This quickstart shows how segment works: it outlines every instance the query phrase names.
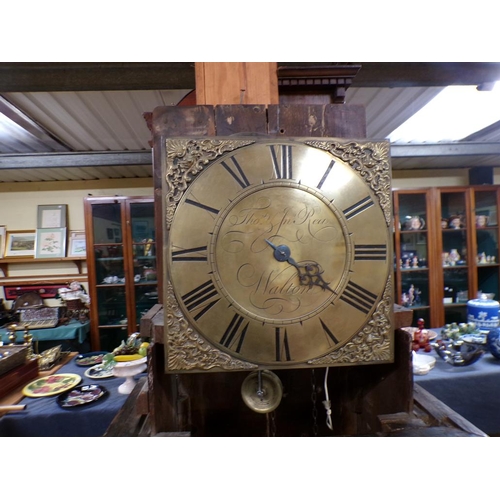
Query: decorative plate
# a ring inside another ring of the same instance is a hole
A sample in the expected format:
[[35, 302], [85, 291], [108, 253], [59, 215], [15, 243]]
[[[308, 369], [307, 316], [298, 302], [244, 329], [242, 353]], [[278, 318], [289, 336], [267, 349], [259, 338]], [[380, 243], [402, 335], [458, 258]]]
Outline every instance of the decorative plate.
[[43, 306], [43, 299], [38, 293], [34, 292], [27, 292], [20, 295], [14, 302], [13, 307], [14, 311], [18, 311], [19, 309], [28, 308], [39, 308]]
[[23, 388], [23, 395], [30, 397], [43, 397], [56, 395], [71, 389], [80, 383], [81, 379], [81, 376], [77, 374], [65, 373], [60, 374], [54, 374], [49, 376], [43, 377], [31, 382]]
[[63, 408], [67, 408], [67, 409], [79, 407], [93, 403], [94, 403], [106, 397], [110, 393], [103, 387], [96, 384], [89, 384], [87, 385], [83, 385], [76, 387], [68, 392], [61, 394], [57, 399], [57, 403]]
[[[401, 329], [411, 334], [412, 338], [413, 341], [414, 339], [414, 333], [419, 330], [418, 327], [403, 327]], [[430, 329], [425, 329], [424, 327], [424, 331], [428, 334], [429, 338], [429, 340], [433, 340], [437, 337], [437, 333], [434, 331]]]
[[89, 378], [94, 379], [102, 379], [106, 378], [113, 377], [113, 366], [109, 366], [105, 369], [103, 364], [99, 364], [89, 368], [85, 371], [84, 375]]
[[98, 351], [96, 352], [92, 352], [78, 355], [75, 359], [76, 364], [83, 367], [88, 366], [88, 367], [103, 363], [103, 356], [109, 352], [105, 351]]

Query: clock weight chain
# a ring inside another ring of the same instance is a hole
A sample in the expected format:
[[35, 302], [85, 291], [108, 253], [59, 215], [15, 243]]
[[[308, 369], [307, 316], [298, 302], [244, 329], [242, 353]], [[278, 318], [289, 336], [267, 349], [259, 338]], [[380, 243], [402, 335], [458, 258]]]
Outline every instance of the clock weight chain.
[[269, 437], [276, 437], [276, 430], [277, 432], [276, 423], [276, 418], [275, 411], [267, 413], [266, 414], [266, 436]]
[[311, 386], [312, 390], [311, 395], [312, 406], [313, 434], [316, 438], [318, 434], [318, 430], [317, 415], [318, 414], [317, 407], [317, 395], [316, 382], [315, 371], [313, 368], [311, 371]]

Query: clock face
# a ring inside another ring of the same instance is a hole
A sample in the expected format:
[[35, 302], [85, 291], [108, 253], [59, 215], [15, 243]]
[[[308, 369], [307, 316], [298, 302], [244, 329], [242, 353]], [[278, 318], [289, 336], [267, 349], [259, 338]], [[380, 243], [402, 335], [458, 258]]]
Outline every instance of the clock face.
[[[386, 291], [390, 268], [388, 221], [375, 192], [355, 168], [326, 150], [306, 144], [302, 141], [261, 139], [245, 141], [231, 139], [227, 149], [205, 145], [210, 155], [203, 154], [188, 140], [183, 144], [172, 140], [168, 178], [173, 179], [180, 170], [176, 169], [175, 153], [179, 156], [190, 173], [167, 210], [168, 224], [165, 249], [165, 266], [176, 304], [172, 307], [170, 298], [165, 301], [167, 309], [180, 313], [194, 332], [215, 349], [231, 357], [261, 366], [292, 367], [336, 351], [350, 341], [369, 321]], [[197, 158], [193, 169], [192, 156]]]

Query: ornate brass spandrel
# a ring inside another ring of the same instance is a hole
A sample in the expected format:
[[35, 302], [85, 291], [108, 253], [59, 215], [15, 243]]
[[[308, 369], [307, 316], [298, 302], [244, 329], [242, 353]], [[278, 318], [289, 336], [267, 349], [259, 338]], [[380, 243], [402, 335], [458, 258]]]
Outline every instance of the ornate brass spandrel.
[[394, 337], [392, 316], [393, 312], [393, 305], [392, 298], [393, 294], [392, 277], [390, 277], [386, 284], [382, 300], [378, 304], [366, 326], [342, 347], [335, 351], [326, 355], [309, 361], [309, 364], [319, 366], [361, 364], [379, 362], [392, 362], [394, 357], [393, 348], [393, 335]]
[[175, 296], [172, 285], [168, 281], [165, 296], [166, 302], [165, 315], [165, 327], [167, 332], [165, 336], [166, 366], [166, 371], [208, 371], [212, 369], [221, 369], [229, 371], [257, 369], [257, 365], [236, 359], [214, 347], [191, 327], [181, 311]]
[[390, 145], [388, 141], [372, 142], [360, 142], [350, 141], [344, 142], [340, 141], [308, 140], [305, 144], [328, 151], [333, 155], [348, 164], [361, 175], [377, 197], [384, 214], [388, 228], [392, 226], [392, 200], [390, 152]]
[[215, 159], [224, 154], [255, 142], [256, 141], [248, 140], [182, 139], [172, 139], [166, 141], [166, 164], [165, 180], [167, 188], [165, 215], [166, 227], [169, 228], [172, 222], [177, 205], [191, 181], [208, 165]]

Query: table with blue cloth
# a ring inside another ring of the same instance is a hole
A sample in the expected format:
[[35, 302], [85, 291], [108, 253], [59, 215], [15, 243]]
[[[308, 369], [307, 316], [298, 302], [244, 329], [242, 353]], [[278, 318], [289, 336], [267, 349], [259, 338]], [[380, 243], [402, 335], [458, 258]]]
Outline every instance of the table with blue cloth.
[[[81, 375], [82, 381], [77, 385], [90, 384], [97, 384], [107, 389], [109, 393], [105, 398], [89, 404], [67, 409], [60, 407], [57, 401], [58, 395], [34, 398], [25, 397], [15, 404], [26, 405], [26, 409], [16, 412], [10, 412], [0, 418], [0, 437], [98, 437], [103, 436], [110, 424], [125, 402], [128, 396], [118, 393], [118, 387], [125, 382], [124, 378], [116, 377], [101, 379], [91, 379], [83, 374], [89, 367], [81, 367], [76, 364], [75, 359], [71, 359], [68, 363], [62, 366], [56, 373], [69, 373]], [[144, 372], [134, 378], [138, 379], [148, 375]], [[40, 377], [45, 376], [40, 371]]]
[[[82, 352], [84, 351], [78, 347], [84, 344], [87, 340], [88, 335], [90, 331], [90, 321], [82, 322], [75, 320], [71, 320], [68, 324], [59, 326], [52, 328], [30, 329], [30, 332], [33, 336], [33, 343], [39, 342], [43, 342], [42, 346], [49, 347], [49, 340], [52, 345], [56, 343], [68, 343], [74, 349]], [[4, 344], [9, 342], [8, 335], [9, 331], [5, 328], [0, 328], [0, 339]], [[16, 333], [16, 342], [20, 343], [24, 343], [24, 331], [19, 329]]]
[[[487, 352], [476, 362], [467, 366], [454, 366], [446, 362], [433, 352], [428, 354], [436, 359], [436, 364], [427, 375], [414, 375], [414, 382], [426, 390], [480, 429], [490, 436], [500, 436], [500, 360], [494, 357], [491, 353]], [[427, 354], [420, 350], [419, 354]]]

